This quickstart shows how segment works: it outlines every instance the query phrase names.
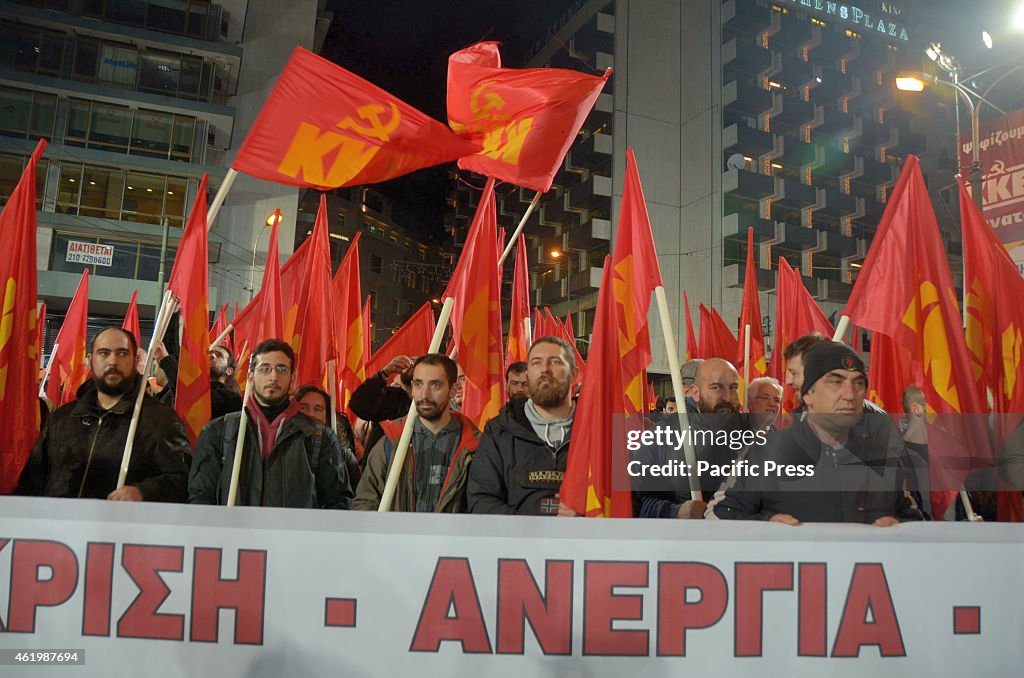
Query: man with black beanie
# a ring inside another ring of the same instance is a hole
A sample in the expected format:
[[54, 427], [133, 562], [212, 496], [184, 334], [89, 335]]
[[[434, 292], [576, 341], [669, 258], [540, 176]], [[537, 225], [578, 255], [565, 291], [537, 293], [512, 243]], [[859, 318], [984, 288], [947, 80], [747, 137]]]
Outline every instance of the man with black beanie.
[[894, 450], [888, 433], [876, 435], [870, 431], [889, 431], [885, 428], [857, 426], [866, 415], [862, 406], [867, 389], [867, 371], [861, 358], [849, 347], [837, 342], [823, 341], [811, 348], [804, 357], [804, 376], [800, 393], [807, 412], [789, 428], [769, 435], [765, 445], [751, 447], [746, 458], [759, 475], [741, 475], [709, 504], [708, 518], [765, 520], [793, 525], [803, 522], [856, 522], [887, 526], [921, 517], [903, 491], [904, 472], [898, 446]]

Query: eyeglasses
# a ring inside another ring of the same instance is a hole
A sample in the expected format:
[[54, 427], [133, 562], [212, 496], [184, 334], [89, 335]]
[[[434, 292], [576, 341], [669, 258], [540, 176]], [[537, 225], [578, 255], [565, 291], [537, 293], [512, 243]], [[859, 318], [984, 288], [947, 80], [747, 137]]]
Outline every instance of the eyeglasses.
[[264, 363], [255, 367], [254, 371], [264, 376], [269, 375], [272, 371], [276, 371], [277, 374], [282, 375], [288, 374], [291, 370], [289, 366], [281, 364], [276, 365], [272, 365], [268, 363]]
[[774, 404], [778, 405], [782, 403], [782, 397], [775, 397], [764, 394], [756, 396], [756, 399], [766, 403], [770, 402]]

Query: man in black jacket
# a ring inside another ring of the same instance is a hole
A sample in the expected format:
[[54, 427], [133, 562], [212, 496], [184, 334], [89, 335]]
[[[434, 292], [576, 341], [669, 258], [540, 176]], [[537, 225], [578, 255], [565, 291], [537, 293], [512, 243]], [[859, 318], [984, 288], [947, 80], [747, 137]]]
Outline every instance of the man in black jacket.
[[469, 509], [472, 513], [550, 515], [559, 514], [558, 493], [565, 470], [575, 407], [570, 388], [577, 371], [572, 347], [562, 339], [548, 336], [537, 339], [528, 353], [527, 370], [530, 398], [514, 398], [485, 427], [476, 457], [470, 466], [468, 486]]
[[[327, 426], [306, 416], [290, 395], [294, 374], [294, 353], [291, 346], [278, 339], [262, 341], [253, 351], [250, 372], [253, 383], [253, 397], [245, 407], [248, 424], [243, 448], [236, 505], [308, 508], [346, 509], [350, 507], [353, 494], [337, 437]], [[228, 496], [241, 413], [232, 413], [208, 423], [200, 432], [189, 477], [189, 502], [200, 504], [226, 504]]]
[[136, 369], [136, 347], [134, 335], [119, 328], [107, 328], [94, 337], [88, 358], [92, 378], [79, 388], [77, 400], [58, 409], [50, 416], [21, 475], [18, 494], [58, 497], [81, 497], [128, 501], [184, 501], [187, 476], [185, 461], [190, 449], [183, 423], [173, 410], [148, 396], [144, 397], [125, 486], [116, 489], [124, 449], [136, 399], [142, 380]]
[[[862, 406], [868, 385], [866, 368], [857, 354], [846, 345], [826, 340], [815, 345], [804, 355], [801, 397], [807, 413], [785, 430], [769, 435], [765, 445], [751, 447], [746, 458], [749, 465], [735, 475], [735, 484], [718, 494], [709, 507], [708, 516], [726, 519], [756, 519], [795, 525], [805, 522], [859, 522], [887, 526], [921, 517], [903, 491], [905, 475], [900, 456], [893, 453], [892, 441], [883, 435], [871, 435], [867, 431], [888, 431], [892, 429], [857, 426], [866, 415]], [[758, 475], [747, 473], [747, 469], [757, 469]]]

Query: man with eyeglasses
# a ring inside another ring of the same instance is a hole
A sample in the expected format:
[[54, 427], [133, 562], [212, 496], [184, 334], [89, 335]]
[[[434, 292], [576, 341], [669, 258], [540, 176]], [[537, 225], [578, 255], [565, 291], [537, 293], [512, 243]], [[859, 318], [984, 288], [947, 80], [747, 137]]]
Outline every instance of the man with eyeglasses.
[[[236, 505], [304, 508], [349, 509], [353, 496], [339, 441], [330, 428], [302, 413], [299, 404], [290, 397], [294, 376], [295, 355], [290, 345], [278, 339], [268, 339], [255, 346], [251, 360], [249, 377], [253, 380], [252, 398], [244, 407], [248, 422], [243, 449]], [[188, 486], [190, 504], [225, 504], [228, 495], [241, 412], [215, 419], [203, 428], [197, 441]]]
[[774, 423], [781, 410], [783, 391], [782, 385], [774, 377], [762, 377], [751, 380], [747, 390], [747, 409], [751, 430], [769, 431], [774, 430]]
[[50, 416], [20, 478], [17, 494], [116, 500], [178, 502], [185, 501], [189, 444], [182, 421], [172, 409], [146, 394], [143, 399], [125, 486], [116, 489], [124, 449], [138, 391], [144, 381], [136, 369], [137, 347], [134, 335], [120, 328], [107, 328], [94, 337], [87, 357], [92, 377], [78, 389], [77, 400], [58, 409]]

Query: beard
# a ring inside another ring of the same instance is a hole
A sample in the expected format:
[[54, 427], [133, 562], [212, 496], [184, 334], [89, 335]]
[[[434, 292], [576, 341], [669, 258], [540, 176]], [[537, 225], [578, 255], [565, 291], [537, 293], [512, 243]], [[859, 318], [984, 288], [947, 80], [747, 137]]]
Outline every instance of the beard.
[[564, 403], [569, 391], [571, 383], [569, 380], [559, 381], [553, 377], [542, 377], [545, 381], [537, 380], [539, 381], [529, 383], [529, 395], [534, 404], [543, 407], [555, 407]]
[[[120, 396], [130, 391], [134, 383], [134, 379], [125, 376], [119, 372], [113, 371], [109, 371], [101, 375], [97, 375], [93, 374], [92, 379], [93, 383], [98, 391], [106, 395], [115, 396]], [[107, 381], [107, 377], [116, 375], [119, 379], [112, 383]]]
[[709, 414], [734, 414], [739, 412], [739, 406], [728, 401], [721, 401], [714, 405], [712, 405], [707, 401], [700, 397], [698, 402], [699, 412]]
[[209, 369], [211, 380], [218, 381], [225, 376], [228, 368], [228, 366], [221, 367], [220, 365], [211, 364]]
[[422, 400], [416, 402], [416, 410], [419, 417], [424, 420], [429, 421], [437, 421], [442, 417], [446, 408], [438, 406], [440, 405], [433, 401]]

